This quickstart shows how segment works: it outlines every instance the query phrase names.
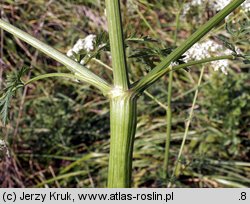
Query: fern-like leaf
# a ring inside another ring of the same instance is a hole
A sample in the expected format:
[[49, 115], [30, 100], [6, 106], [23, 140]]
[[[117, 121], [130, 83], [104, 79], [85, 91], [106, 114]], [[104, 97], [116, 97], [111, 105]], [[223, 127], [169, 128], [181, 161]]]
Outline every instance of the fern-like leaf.
[[13, 93], [10, 89], [1, 97], [0, 102], [0, 107], [1, 113], [0, 111], [1, 120], [4, 126], [5, 126], [8, 120], [8, 112], [10, 104], [11, 98], [12, 100]]
[[[244, 21], [239, 21], [239, 22], [235, 24], [231, 23], [227, 23], [226, 26], [227, 33], [232, 37], [226, 37], [222, 35], [221, 35], [217, 37], [220, 41], [222, 41], [225, 47], [232, 51], [232, 53], [234, 56], [242, 58], [244, 63], [246, 64], [250, 64], [250, 57], [249, 53], [245, 54], [242, 52], [249, 52], [250, 30], [250, 21], [248, 20], [242, 20]], [[236, 46], [240, 45], [238, 46], [242, 45], [242, 46], [247, 48], [247, 49], [243, 51], [243, 50], [236, 49]]]
[[9, 110], [12, 97], [14, 96], [17, 90], [18, 89], [24, 86], [24, 84], [21, 79], [22, 76], [26, 73], [28, 69], [27, 67], [23, 67], [17, 72], [11, 75], [7, 78], [7, 84], [6, 88], [2, 91], [0, 98], [0, 117], [3, 124], [5, 126], [8, 120]]

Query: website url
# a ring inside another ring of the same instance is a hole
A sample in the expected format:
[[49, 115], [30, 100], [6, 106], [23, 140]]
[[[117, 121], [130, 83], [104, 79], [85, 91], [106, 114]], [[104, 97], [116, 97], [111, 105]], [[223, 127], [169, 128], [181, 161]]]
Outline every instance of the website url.
[[174, 199], [174, 195], [173, 192], [164, 194], [156, 193], [156, 192], [140, 194], [135, 194], [127, 193], [115, 192], [117, 193], [109, 194], [78, 194], [78, 199], [81, 201], [87, 201], [85, 200], [93, 201], [97, 200], [98, 201], [108, 201], [106, 200], [113, 201], [130, 201], [134, 200], [139, 201], [163, 201], [167, 202], [172, 200]]

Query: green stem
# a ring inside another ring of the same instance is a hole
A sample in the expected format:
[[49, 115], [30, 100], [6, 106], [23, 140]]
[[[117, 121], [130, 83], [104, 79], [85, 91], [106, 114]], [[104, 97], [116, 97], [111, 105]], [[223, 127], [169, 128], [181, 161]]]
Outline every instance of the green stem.
[[[180, 17], [182, 9], [183, 8], [178, 5], [179, 7], [179, 9], [177, 13], [175, 21], [176, 23], [176, 28], [174, 34], [174, 45], [176, 45], [177, 41], [178, 33], [180, 25]], [[179, 3], [177, 2], [176, 2], [177, 4]]]
[[226, 55], [224, 56], [212, 57], [200, 60], [195, 61], [191, 61], [184, 64], [178, 65], [171, 67], [173, 66], [169, 66], [166, 70], [167, 73], [171, 71], [174, 71], [189, 67], [190, 66], [198, 65], [211, 62], [214, 61], [223, 60], [227, 59], [230, 60], [234, 60], [235, 58], [235, 56], [231, 55]]
[[188, 38], [182, 45], [177, 48], [160, 63], [151, 71], [138, 82], [137, 81], [131, 89], [137, 92], [141, 92], [150, 86], [157, 81], [157, 80], [168, 72], [168, 69], [165, 68], [172, 64], [170, 63], [175, 61], [180, 57], [190, 48], [204, 36], [226, 17], [228, 15], [245, 1], [246, 0], [234, 0], [213, 17], [206, 23], [200, 27], [197, 31]]
[[[153, 100], [160, 106], [164, 109], [167, 110], [167, 106], [165, 105], [154, 96], [148, 92], [146, 91], [143, 92], [147, 95], [147, 96]], [[113, 69], [109, 66], [101, 61], [94, 58], [93, 59], [94, 61], [101, 65], [105, 68], [111, 71], [113, 71]]]
[[119, 0], [106, 0], [106, 6], [108, 25], [110, 43], [112, 60], [113, 69], [114, 81], [114, 86], [119, 88], [125, 91], [129, 89], [129, 84], [126, 59], [124, 43], [123, 34], [122, 24]]
[[[170, 147], [171, 134], [172, 118], [171, 102], [172, 96], [173, 77], [173, 72], [169, 72], [169, 76], [168, 91], [168, 97], [167, 101], [168, 105], [166, 119], [167, 126], [166, 129], [166, 137], [165, 148], [164, 167], [165, 177], [167, 180], [168, 174], [169, 159]], [[177, 40], [177, 36], [180, 24], [180, 19], [181, 9], [179, 9], [177, 14], [176, 17], [176, 27], [174, 35], [174, 44], [176, 45]]]
[[130, 187], [131, 183], [132, 160], [133, 146], [134, 139], [136, 128], [136, 120], [137, 116], [136, 109], [136, 97], [131, 95], [130, 93], [122, 92], [121, 91], [121, 95], [116, 94], [111, 98], [110, 103], [111, 137], [110, 146], [109, 168], [108, 177], [108, 188], [119, 188]]
[[84, 78], [79, 75], [76, 75], [64, 73], [48, 73], [50, 74], [46, 74], [42, 75], [32, 78], [25, 82], [24, 81], [24, 85], [28, 85], [29, 84], [42, 79], [54, 77], [61, 77], [66, 78], [75, 79], [79, 80], [84, 81]]
[[76, 62], [60, 52], [37, 39], [25, 32], [0, 19], [0, 28], [4, 29], [5, 30], [29, 44], [47, 55], [66, 66], [69, 70], [82, 76], [82, 79], [86, 82], [92, 85], [101, 90], [104, 94], [108, 92], [110, 90], [110, 86], [106, 81], [95, 74], [88, 69]]
[[165, 174], [164, 175], [167, 180], [168, 174], [169, 159], [170, 147], [171, 132], [172, 120], [172, 113], [171, 106], [172, 90], [173, 76], [173, 72], [169, 72], [169, 78], [168, 89], [167, 110], [166, 120], [167, 124], [166, 131], [165, 151], [164, 162], [164, 170]]
[[[178, 170], [180, 169], [181, 159], [181, 158], [185, 144], [187, 138], [190, 125], [192, 120], [194, 108], [197, 100], [199, 89], [199, 88], [196, 89], [192, 104], [188, 119], [185, 128], [185, 130], [183, 138], [179, 152], [176, 162], [173, 172], [172, 176], [171, 176], [172, 178], [171, 181], [175, 175], [176, 178], [178, 175]], [[204, 65], [201, 70], [201, 71], [197, 86], [198, 87], [201, 85], [202, 78], [204, 73]], [[171, 184], [170, 182], [169, 187]]]
[[[235, 58], [235, 56], [231, 55], [226, 55], [224, 56], [212, 57], [200, 60], [195, 61], [191, 61], [180, 65], [173, 66], [169, 66], [165, 69], [165, 73], [169, 73], [170, 72], [175, 71], [192, 66], [197, 65], [198, 65], [211, 62], [214, 61], [223, 60], [227, 59], [230, 60], [234, 60]], [[135, 81], [135, 85], [132, 89], [131, 87], [131, 91], [133, 91], [137, 94], [141, 93], [140, 92], [140, 89], [137, 89], [136, 84], [136, 83]]]
[[106, 3], [108, 26], [112, 60], [114, 80], [114, 88], [110, 92], [110, 125], [111, 129], [110, 150], [108, 177], [108, 187], [112, 188], [125, 187], [130, 187], [131, 180], [132, 162], [133, 143], [136, 129], [136, 96], [129, 90], [130, 86], [128, 78], [128, 74], [126, 60], [121, 17], [120, 5], [119, 0], [106, 0]]
[[196, 87], [192, 88], [189, 90], [183, 93], [182, 93], [176, 97], [172, 99], [172, 101], [176, 101], [180, 99], [181, 98], [182, 98], [191, 93], [194, 92], [199, 88], [200, 89], [205, 86], [209, 84], [210, 83], [212, 82], [210, 81], [209, 80], [205, 82], [198, 87], [199, 86], [194, 86]]
[[[108, 187], [130, 187], [131, 183], [132, 160], [133, 144], [135, 134], [136, 126], [136, 98], [134, 94], [130, 91], [125, 92], [119, 89], [113, 88], [109, 93], [110, 98], [111, 113], [110, 111], [111, 129], [110, 154], [109, 164]], [[33, 82], [38, 80], [50, 77], [62, 77], [83, 80], [81, 76], [69, 74], [61, 73], [51, 73], [32, 78], [24, 84], [26, 85]], [[215, 57], [197, 61], [191, 62], [173, 67], [172, 70], [176, 70], [181, 69], [188, 66], [200, 64], [216, 60], [225, 59], [233, 59], [233, 56], [223, 56], [219, 57]]]
[[156, 32], [152, 27], [147, 20], [140, 11], [138, 7], [136, 7], [137, 12], [146, 25], [150, 30], [151, 32], [154, 36], [154, 37], [158, 37], [157, 33]]
[[109, 71], [113, 71], [113, 69], [109, 66], [100, 60], [95, 58], [92, 58], [92, 60], [103, 66], [105, 68], [109, 70]]
[[165, 105], [154, 96], [148, 92], [146, 91], [143, 92], [147, 95], [147, 96], [153, 100], [161, 107], [165, 110], [167, 110], [167, 106]]

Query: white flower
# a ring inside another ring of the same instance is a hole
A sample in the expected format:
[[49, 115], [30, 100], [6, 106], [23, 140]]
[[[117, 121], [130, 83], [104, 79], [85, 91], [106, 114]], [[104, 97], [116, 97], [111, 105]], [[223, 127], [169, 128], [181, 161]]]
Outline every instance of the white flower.
[[73, 45], [72, 51], [78, 54], [80, 51], [84, 49], [85, 39], [79, 39], [74, 46]]
[[91, 34], [89, 35], [83, 39], [79, 39], [73, 47], [74, 48], [69, 49], [66, 54], [69, 57], [83, 65], [85, 64], [86, 59], [84, 58], [79, 62], [77, 58], [73, 56], [75, 55], [73, 54], [78, 54], [82, 51], [86, 51], [87, 52], [86, 58], [87, 57], [89, 57], [92, 55], [87, 53], [94, 50], [94, 43], [96, 36], [96, 35]]
[[186, 3], [187, 4], [184, 4], [182, 12], [182, 17], [185, 17], [190, 9], [190, 4]]
[[[201, 6], [206, 5], [207, 2], [208, 8], [209, 8], [217, 12], [221, 10], [229, 4], [232, 0], [192, 0], [191, 2], [185, 3], [183, 9], [183, 14], [181, 15], [185, 16], [188, 13], [192, 6], [193, 7], [197, 7]], [[246, 12], [250, 12], [250, 0], [246, 0], [241, 6], [242, 10]]]
[[216, 11], [220, 11], [221, 10], [231, 2], [231, 0], [217, 0], [213, 2], [213, 9], [214, 7]]
[[205, 1], [207, 0], [193, 0], [193, 1], [189, 3], [193, 6], [199, 6], [207, 2]]
[[67, 54], [65, 54], [69, 57], [72, 57], [74, 53], [72, 49], [68, 50]]
[[250, 12], [250, 0], [246, 0], [242, 5], [242, 9], [246, 12]]
[[184, 4], [183, 9], [182, 15], [185, 16], [189, 11], [192, 7], [198, 7], [206, 4], [207, 0], [191, 0], [193, 1]]
[[226, 75], [228, 74], [227, 70], [229, 65], [229, 61], [227, 60], [217, 60], [219, 61], [215, 61], [211, 62], [212, 68], [213, 66], [214, 71], [216, 71], [220, 70]]
[[[226, 49], [221, 45], [212, 40], [208, 40], [208, 41], [200, 43], [197, 43], [195, 44], [184, 54], [185, 56], [184, 60], [186, 61], [193, 60], [200, 60], [214, 56], [227, 55], [231, 54], [231, 51], [227, 49]], [[216, 71], [220, 70], [225, 74], [227, 74], [227, 69], [229, 65], [228, 60], [218, 60], [220, 61], [215, 61], [211, 62], [211, 66], [212, 65], [214, 70]]]
[[94, 48], [94, 41], [96, 37], [96, 35], [91, 34], [89, 35], [83, 39], [79, 39], [73, 47], [72, 49], [68, 50], [67, 55], [67, 56], [72, 57], [74, 53], [79, 54], [80, 52], [80, 51], [84, 50], [88, 52], [92, 51]]
[[90, 34], [92, 35], [88, 35], [84, 40], [85, 40], [84, 47], [84, 49], [89, 52], [90, 51], [94, 49], [94, 41], [96, 37], [96, 35]]

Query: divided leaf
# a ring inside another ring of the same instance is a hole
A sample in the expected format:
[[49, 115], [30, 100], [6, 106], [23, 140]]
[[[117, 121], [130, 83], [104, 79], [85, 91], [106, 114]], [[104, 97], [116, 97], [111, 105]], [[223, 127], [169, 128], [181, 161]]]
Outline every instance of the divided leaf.
[[5, 126], [8, 119], [8, 112], [10, 104], [11, 98], [12, 100], [13, 92], [9, 89], [0, 99], [0, 107], [1, 113], [0, 111], [1, 120], [4, 126]]
[[[233, 56], [234, 55], [237, 57], [243, 58], [243, 62], [246, 64], [250, 64], [250, 55], [248, 54], [244, 54], [242, 51], [242, 50], [237, 49], [237, 45], [249, 45], [250, 40], [250, 21], [245, 19], [246, 20], [240, 21], [237, 23], [227, 23], [226, 26], [227, 33], [230, 34], [231, 38], [228, 38], [222, 35], [218, 36], [217, 38], [221, 41], [223, 42], [224, 46], [233, 52]], [[247, 52], [250, 50], [246, 50], [243, 52]], [[244, 46], [247, 47], [249, 48], [249, 46]]]
[[11, 100], [12, 98], [15, 94], [17, 90], [18, 89], [24, 86], [24, 84], [21, 79], [22, 76], [27, 72], [28, 68], [26, 67], [22, 67], [19, 71], [11, 75], [7, 78], [7, 84], [6, 88], [2, 91], [0, 99], [0, 117], [3, 124], [5, 126], [8, 120], [8, 116]]
[[[135, 58], [137, 62], [139, 62], [145, 65], [146, 65], [146, 71], [150, 71], [162, 60], [160, 59], [166, 57], [173, 51], [174, 47], [168, 47], [166, 48], [161, 49], [159, 48], [139, 48], [135, 50], [133, 54], [128, 57], [131, 58]], [[181, 56], [176, 62], [179, 64], [183, 64], [184, 62], [182, 59], [186, 56]]]
[[237, 55], [237, 53], [235, 45], [232, 43], [231, 43], [229, 39], [222, 35], [220, 35], [216, 38], [221, 41], [222, 41], [223, 45], [228, 49], [232, 51], [233, 53]]

